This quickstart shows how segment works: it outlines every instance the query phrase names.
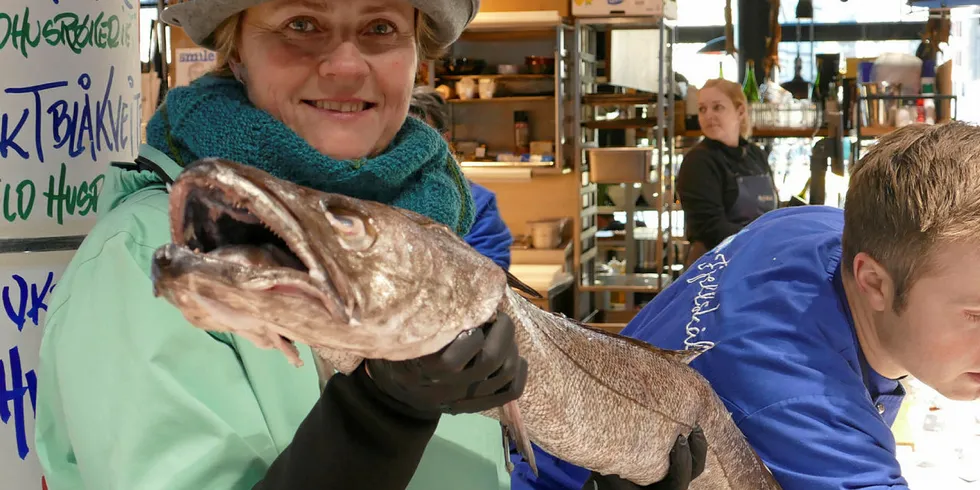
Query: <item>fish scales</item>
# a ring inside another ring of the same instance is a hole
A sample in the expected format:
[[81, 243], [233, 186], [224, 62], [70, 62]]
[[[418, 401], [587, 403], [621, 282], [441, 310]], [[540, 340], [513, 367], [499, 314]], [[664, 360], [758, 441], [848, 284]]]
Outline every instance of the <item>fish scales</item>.
[[[641, 346], [617, 336], [583, 327], [578, 323], [542, 310], [512, 291], [508, 291], [500, 308], [514, 320], [521, 355], [528, 360], [529, 370], [525, 392], [517, 402], [530, 439], [547, 451], [570, 463], [606, 474], [615, 474], [643, 486], [661, 480], [667, 471], [668, 455], [678, 435], [688, 435], [696, 423], [705, 433], [709, 452], [704, 473], [692, 483], [691, 489], [771, 490], [780, 488], [748, 444], [719, 398], [701, 375], [666, 351]], [[498, 411], [486, 411], [485, 416], [498, 418]]]

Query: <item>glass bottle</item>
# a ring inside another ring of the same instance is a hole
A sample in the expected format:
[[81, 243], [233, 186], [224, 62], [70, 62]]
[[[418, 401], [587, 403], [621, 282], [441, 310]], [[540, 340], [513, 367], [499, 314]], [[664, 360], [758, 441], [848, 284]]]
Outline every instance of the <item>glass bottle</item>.
[[745, 77], [743, 83], [743, 92], [745, 95], [749, 104], [760, 102], [761, 98], [759, 92], [759, 87], [755, 77], [755, 73], [754, 60], [749, 59], [746, 64], [746, 68]]

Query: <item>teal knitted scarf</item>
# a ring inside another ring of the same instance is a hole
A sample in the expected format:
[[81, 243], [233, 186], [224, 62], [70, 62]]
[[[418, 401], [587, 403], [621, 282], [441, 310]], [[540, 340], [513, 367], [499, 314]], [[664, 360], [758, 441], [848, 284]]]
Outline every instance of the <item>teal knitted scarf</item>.
[[181, 166], [206, 157], [224, 158], [256, 167], [284, 180], [326, 192], [338, 193], [408, 209], [447, 225], [461, 236], [467, 234], [474, 220], [474, 206], [468, 183], [440, 135], [418, 119], [409, 117], [386, 150], [377, 157], [344, 161], [336, 160], [323, 155], [281, 122], [249, 102], [243, 86], [237, 80], [206, 75], [188, 86], [170, 90], [162, 107], [156, 112], [147, 125], [147, 143], [166, 153]]

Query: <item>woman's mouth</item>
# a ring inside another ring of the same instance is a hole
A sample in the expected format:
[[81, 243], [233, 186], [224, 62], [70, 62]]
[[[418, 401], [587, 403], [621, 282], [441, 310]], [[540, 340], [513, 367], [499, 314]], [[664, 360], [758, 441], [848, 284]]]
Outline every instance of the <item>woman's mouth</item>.
[[374, 108], [376, 104], [364, 101], [339, 101], [317, 100], [304, 100], [303, 102], [319, 110], [326, 111], [340, 115], [355, 115]]

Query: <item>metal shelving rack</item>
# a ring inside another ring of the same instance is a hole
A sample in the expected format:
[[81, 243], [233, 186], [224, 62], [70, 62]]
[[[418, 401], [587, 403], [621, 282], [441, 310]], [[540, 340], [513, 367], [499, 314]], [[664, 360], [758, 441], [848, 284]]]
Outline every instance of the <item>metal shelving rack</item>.
[[[913, 102], [920, 99], [932, 99], [936, 107], [936, 123], [947, 120], [956, 120], [958, 109], [958, 97], [954, 95], [928, 94], [924, 95], [877, 95], [859, 95], [856, 99], [856, 112], [853, 132], [856, 139], [853, 152], [853, 161], [857, 162], [861, 156], [861, 148], [863, 141], [876, 139], [898, 128], [890, 126], [872, 126], [863, 124], [864, 115], [874, 118], [875, 114], [866, 114], [861, 110], [865, 102], [883, 104], [890, 102], [901, 104], [908, 102]], [[952, 114], [944, 114], [939, 106], [940, 102], [948, 101], [952, 107]]]
[[[500, 108], [526, 107], [551, 102], [554, 108], [554, 163], [461, 162], [464, 168], [473, 167], [513, 168], [532, 167], [532, 175], [557, 175], [570, 172], [572, 167], [568, 154], [568, 132], [565, 123], [569, 96], [568, 65], [570, 53], [566, 46], [572, 27], [557, 12], [545, 11], [534, 12], [500, 12], [480, 13], [468, 27], [459, 41], [451, 46], [449, 56], [463, 55], [458, 48], [460, 42], [478, 43], [482, 41], [493, 42], [510, 38], [525, 41], [552, 39], [554, 44], [555, 69], [553, 75], [517, 74], [513, 75], [482, 75], [444, 76], [444, 81], [453, 82], [464, 77], [475, 78], [490, 78], [504, 80], [554, 79], [554, 95], [547, 95], [494, 97], [490, 99], [450, 100], [450, 116], [455, 129], [458, 109], [462, 107], [486, 107], [488, 111]], [[434, 77], [435, 68], [433, 63], [429, 68]]]
[[[672, 58], [676, 35], [673, 21], [663, 17], [580, 17], [575, 20], [572, 72], [572, 129], [575, 133], [572, 143], [574, 171], [580, 173], [582, 203], [579, 238], [575, 248], [575, 273], [579, 294], [576, 300], [576, 315], [587, 321], [593, 320], [600, 309], [605, 311], [611, 293], [625, 294], [625, 313], [629, 316], [635, 309], [635, 293], [657, 293], [670, 283], [676, 257], [673, 251], [671, 211], [675, 210], [673, 182], [674, 154], [674, 76]], [[625, 185], [623, 210], [627, 218], [624, 243], [626, 266], [626, 274], [611, 282], [612, 277], [600, 275], [597, 271], [601, 259], [598, 224], [599, 215], [598, 186], [590, 173], [589, 150], [599, 148], [598, 128], [626, 129], [626, 147], [636, 147], [640, 139], [636, 134], [642, 130], [648, 135], [653, 153], [652, 168], [646, 169], [657, 176], [655, 183], [646, 178], [647, 183], [658, 184], [659, 205], [645, 210], [657, 211], [654, 229], [665, 231], [656, 234], [654, 282], [648, 276], [635, 273], [637, 258], [637, 241], [634, 235], [637, 190], [631, 185]], [[623, 94], [619, 97], [596, 94], [599, 83], [597, 72], [601, 62], [597, 60], [597, 37], [600, 33], [619, 29], [656, 30], [659, 34], [658, 74], [657, 93], [650, 97]], [[615, 105], [625, 107], [627, 118], [596, 123], [596, 105]], [[667, 215], [666, 224], [661, 217]]]

